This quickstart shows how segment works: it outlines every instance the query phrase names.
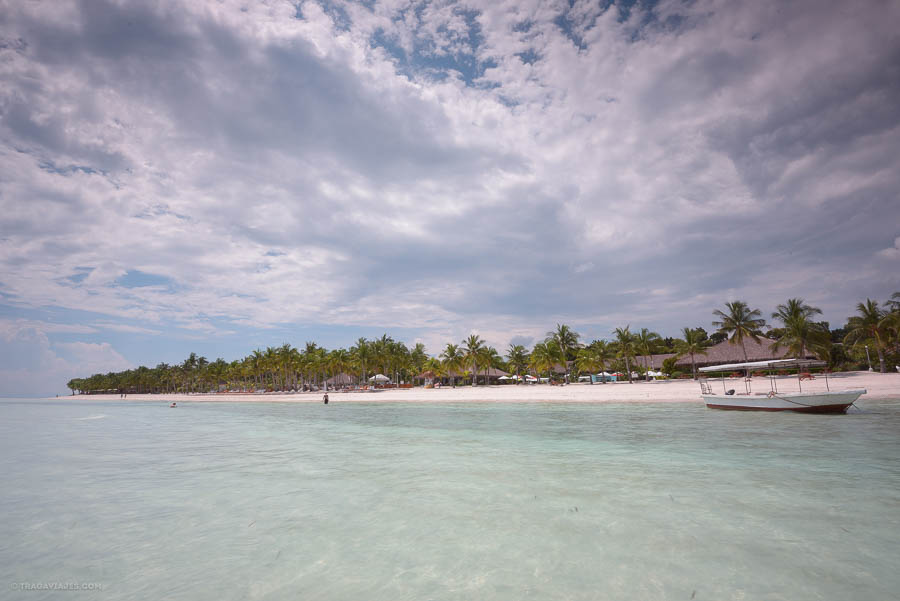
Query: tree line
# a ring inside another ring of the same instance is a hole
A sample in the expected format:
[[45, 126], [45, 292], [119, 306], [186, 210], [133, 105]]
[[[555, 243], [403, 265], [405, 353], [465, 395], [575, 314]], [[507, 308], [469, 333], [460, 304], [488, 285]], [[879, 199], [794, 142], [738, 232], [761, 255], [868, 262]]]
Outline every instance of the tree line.
[[120, 392], [136, 393], [207, 392], [224, 389], [244, 391], [269, 390], [278, 391], [319, 389], [329, 378], [342, 374], [353, 374], [364, 384], [372, 374], [385, 374], [395, 382], [408, 381], [428, 371], [431, 378], [448, 379], [452, 385], [489, 383], [491, 367], [515, 374], [519, 382], [524, 374], [568, 381], [571, 373], [597, 374], [608, 370], [623, 371], [631, 381], [633, 372], [647, 374], [650, 355], [669, 352], [673, 355], [663, 363], [663, 373], [678, 377], [675, 361], [689, 356], [692, 375], [696, 379], [696, 363], [709, 346], [727, 340], [741, 347], [747, 360], [746, 340], [768, 341], [774, 350], [785, 349], [788, 356], [800, 357], [813, 356], [828, 362], [832, 368], [859, 368], [869, 365], [869, 348], [875, 354], [880, 372], [885, 373], [887, 364], [900, 364], [900, 291], [883, 304], [871, 299], [856, 304], [856, 312], [842, 328], [831, 330], [828, 323], [814, 319], [823, 312], [800, 298], [789, 299], [772, 313], [770, 326], [760, 311], [737, 299], [713, 311], [715, 331], [710, 334], [702, 327], [683, 327], [678, 338], [664, 337], [646, 328], [632, 329], [630, 325], [615, 329], [611, 340], [602, 339], [583, 344], [578, 333], [566, 324], [559, 324], [529, 350], [524, 345], [510, 344], [504, 356], [475, 333], [457, 344], [448, 343], [439, 354], [430, 357], [421, 342], [411, 348], [387, 335], [371, 340], [360, 337], [352, 347], [329, 350], [308, 341], [301, 350], [289, 344], [255, 350], [242, 359], [228, 362], [221, 358], [211, 361], [192, 352], [181, 364], [166, 364], [71, 379], [67, 384], [73, 393]]

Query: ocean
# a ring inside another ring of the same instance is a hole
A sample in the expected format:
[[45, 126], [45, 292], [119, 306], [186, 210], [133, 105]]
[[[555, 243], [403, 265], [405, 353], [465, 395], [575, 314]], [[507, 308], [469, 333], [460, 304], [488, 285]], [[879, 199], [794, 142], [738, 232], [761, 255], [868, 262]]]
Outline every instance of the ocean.
[[858, 412], [841, 416], [714, 411], [698, 403], [554, 404], [217, 403], [113, 402], [70, 400], [0, 400], [0, 599], [186, 600], [266, 599], [398, 601], [457, 600], [878, 600], [897, 598], [900, 577], [900, 401], [865, 401]]

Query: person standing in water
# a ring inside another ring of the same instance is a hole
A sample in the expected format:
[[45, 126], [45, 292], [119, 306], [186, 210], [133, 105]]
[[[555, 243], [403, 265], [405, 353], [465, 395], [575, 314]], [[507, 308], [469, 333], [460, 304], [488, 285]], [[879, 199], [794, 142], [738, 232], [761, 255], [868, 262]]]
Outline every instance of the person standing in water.
[[327, 393], [325, 393], [323, 397], [323, 402], [324, 404], [328, 404], [329, 402], [329, 398]]

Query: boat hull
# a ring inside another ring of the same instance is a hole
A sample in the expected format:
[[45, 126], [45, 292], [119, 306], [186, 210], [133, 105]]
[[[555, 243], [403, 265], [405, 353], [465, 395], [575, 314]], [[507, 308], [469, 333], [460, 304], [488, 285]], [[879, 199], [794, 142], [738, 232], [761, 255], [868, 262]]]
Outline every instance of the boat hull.
[[757, 411], [789, 411], [809, 413], [844, 413], [861, 395], [866, 393], [865, 389], [829, 392], [787, 393], [770, 396], [766, 395], [701, 395], [708, 408], [730, 410]]

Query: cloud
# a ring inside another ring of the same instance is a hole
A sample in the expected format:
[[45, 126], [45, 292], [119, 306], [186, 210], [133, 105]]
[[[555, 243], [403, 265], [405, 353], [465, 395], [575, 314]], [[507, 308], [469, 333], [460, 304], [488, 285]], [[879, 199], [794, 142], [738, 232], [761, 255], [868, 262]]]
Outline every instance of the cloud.
[[765, 309], [796, 295], [829, 309], [836, 323], [862, 294], [883, 298], [900, 282], [859, 266], [873, 256], [894, 257], [881, 241], [896, 237], [900, 107], [899, 44], [892, 26], [900, 16], [898, 3], [862, 2], [847, 12], [840, 3], [764, 1], [738, 4], [714, 0], [609, 6], [531, 1], [400, 3], [245, 1], [134, 3], [72, 1], [7, 4], [0, 29], [0, 217], [0, 302], [10, 316], [36, 309], [88, 313], [68, 326], [149, 335], [185, 330], [198, 336], [298, 326], [404, 328], [436, 348], [475, 329], [503, 348], [510, 339], [537, 339], [556, 322], [573, 323], [593, 337], [637, 321], [667, 332], [709, 322], [711, 310], [736, 294]]
[[20, 320], [13, 322], [4, 320], [0, 325], [0, 330], [4, 343], [0, 348], [0, 382], [3, 394], [38, 396], [46, 396], [64, 391], [66, 382], [75, 377], [84, 377], [97, 373], [105, 373], [129, 368], [133, 365], [106, 342], [97, 343], [79, 342], [51, 342], [48, 334], [62, 332], [71, 334], [81, 331], [78, 327], [61, 327], [57, 324]]
[[894, 246], [883, 249], [878, 251], [877, 254], [878, 256], [890, 259], [896, 259], [900, 258], [900, 237], [896, 237], [894, 241]]

